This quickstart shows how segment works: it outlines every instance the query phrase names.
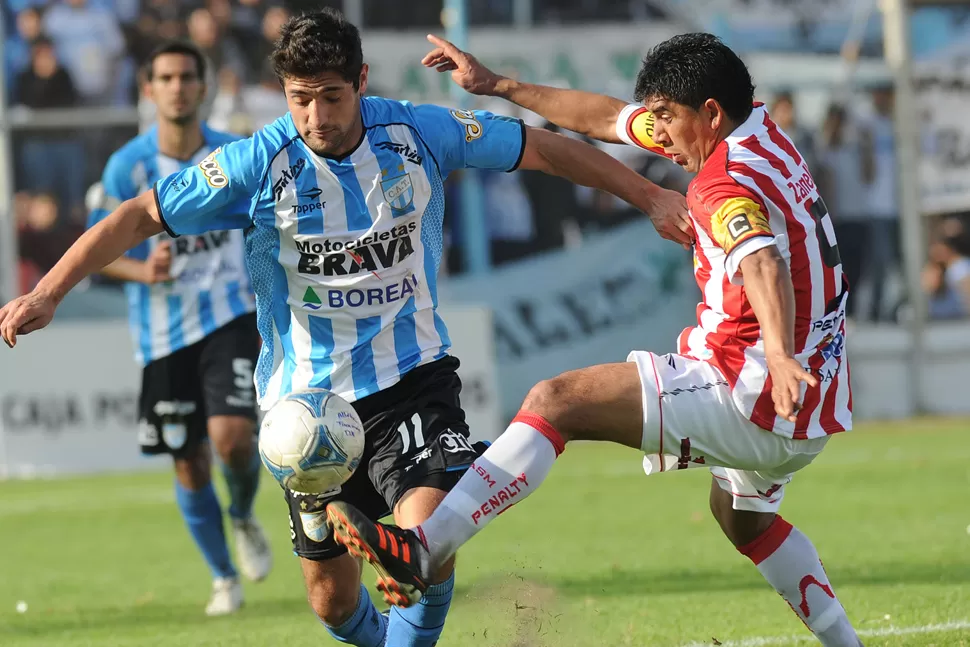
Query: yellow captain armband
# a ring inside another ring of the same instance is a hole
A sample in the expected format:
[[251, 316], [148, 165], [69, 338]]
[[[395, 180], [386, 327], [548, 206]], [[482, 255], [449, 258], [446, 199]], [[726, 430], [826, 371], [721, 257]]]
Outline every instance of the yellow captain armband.
[[763, 235], [773, 235], [769, 224], [768, 217], [763, 213], [759, 204], [749, 198], [735, 197], [724, 201], [711, 217], [712, 234], [715, 241], [728, 255], [740, 243], [752, 237]]

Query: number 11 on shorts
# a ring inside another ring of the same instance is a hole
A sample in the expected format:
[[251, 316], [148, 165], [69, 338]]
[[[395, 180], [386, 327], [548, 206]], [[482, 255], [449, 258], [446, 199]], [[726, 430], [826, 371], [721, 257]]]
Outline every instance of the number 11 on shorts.
[[415, 414], [411, 420], [407, 420], [401, 423], [398, 430], [402, 437], [403, 448], [402, 449], [402, 454], [408, 453], [411, 448], [413, 436], [413, 444], [415, 449], [422, 448], [425, 443], [423, 432], [423, 427], [420, 415]]

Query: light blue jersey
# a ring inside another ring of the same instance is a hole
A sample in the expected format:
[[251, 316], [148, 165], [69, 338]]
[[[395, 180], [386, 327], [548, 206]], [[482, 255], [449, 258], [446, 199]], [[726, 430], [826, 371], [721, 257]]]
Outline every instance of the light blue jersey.
[[289, 114], [245, 140], [226, 145], [201, 163], [155, 184], [164, 225], [172, 235], [197, 234], [215, 229], [245, 228], [248, 259], [255, 289], [260, 332], [264, 343], [256, 372], [256, 385], [263, 410], [294, 389], [311, 387], [328, 388], [350, 402], [387, 388], [413, 368], [445, 356], [451, 344], [445, 324], [437, 314], [436, 277], [442, 254], [443, 180], [453, 169], [476, 168], [509, 171], [517, 168], [525, 147], [525, 129], [522, 122], [484, 112], [470, 112], [366, 96], [361, 103], [365, 135], [353, 151], [339, 159], [315, 155], [302, 141]]
[[[159, 243], [166, 240], [171, 244], [172, 260], [170, 272], [173, 281], [151, 286], [139, 283], [126, 283], [129, 306], [129, 321], [137, 360], [142, 366], [197, 342], [232, 320], [255, 310], [255, 300], [246, 266], [243, 233], [238, 231], [213, 231], [197, 236], [187, 236], [173, 241], [166, 233], [153, 237], [128, 252], [127, 257], [144, 261]], [[171, 159], [158, 151], [157, 128], [153, 128], [133, 139], [111, 156], [103, 173], [97, 207], [89, 214], [88, 227], [103, 219], [124, 201], [135, 197], [166, 177], [183, 169], [193, 168], [216, 148], [238, 139], [233, 135], [211, 130], [203, 125], [204, 145], [189, 162]], [[247, 218], [245, 208], [239, 217]]]

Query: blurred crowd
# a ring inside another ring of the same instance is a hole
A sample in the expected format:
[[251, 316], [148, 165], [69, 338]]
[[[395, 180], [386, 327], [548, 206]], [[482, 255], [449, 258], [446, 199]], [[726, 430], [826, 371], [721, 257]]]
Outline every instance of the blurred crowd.
[[[196, 44], [211, 61], [209, 105], [214, 127], [247, 132], [261, 126], [284, 111], [278, 86], [266, 66], [266, 57], [290, 11], [279, 0], [47, 0], [8, 0], [3, 6], [7, 28], [4, 52], [8, 104], [31, 109], [127, 107], [138, 105], [145, 124], [153, 118], [150, 105], [140, 99], [140, 64], [162, 40], [181, 37]], [[54, 129], [19, 131], [14, 151], [17, 161], [16, 186], [23, 191], [52, 194], [58, 202], [59, 210], [70, 223], [82, 220], [84, 190], [97, 180], [101, 166], [114, 149], [138, 132], [134, 128], [78, 129], [66, 126]]]
[[[4, 51], [9, 105], [33, 109], [137, 106], [141, 129], [152, 123], [154, 107], [140, 95], [139, 67], [158, 42], [172, 38], [186, 39], [200, 48], [209, 59], [207, 119], [211, 127], [246, 135], [275, 120], [286, 111], [285, 97], [267, 59], [273, 43], [291, 12], [301, 10], [301, 3], [270, 0], [12, 0], [3, 5], [11, 20]], [[27, 289], [47, 270], [82, 229], [86, 214], [84, 199], [86, 189], [98, 181], [101, 169], [110, 154], [138, 131], [133, 128], [19, 130], [15, 139], [17, 222], [19, 226], [23, 288]], [[523, 172], [506, 175], [482, 173], [483, 205], [490, 228], [492, 261], [496, 266], [579, 241], [584, 233], [624, 222], [639, 215], [622, 202], [537, 173]], [[367, 0], [368, 15], [378, 20], [375, 27], [408, 9], [394, 25], [436, 23], [440, 18], [438, 8], [425, 16], [407, 3], [385, 0]], [[625, 161], [667, 186], [685, 190], [687, 179], [666, 164], [658, 174], [656, 156], [634, 151]], [[590, 3], [562, 1], [537, 3], [544, 19], [570, 23]], [[484, 23], [511, 19], [511, 2], [478, 2], [472, 20]], [[448, 181], [448, 224], [459, 223], [460, 202], [457, 173]], [[450, 245], [445, 271], [459, 274], [464, 266], [458, 245]], [[340, 6], [340, 0], [311, 4]], [[509, 113], [508, 105], [488, 106]], [[447, 240], [458, 240], [453, 230]], [[531, 125], [545, 125], [532, 118]]]
[[[799, 122], [793, 95], [783, 92], [774, 97], [770, 107], [773, 118], [793, 139], [806, 158], [833, 220], [845, 274], [851, 287], [847, 311], [850, 318], [860, 321], [895, 322], [901, 319], [910, 295], [906, 294], [900, 245], [901, 235], [896, 149], [893, 117], [894, 93], [891, 84], [879, 84], [869, 89], [868, 101], [842, 101], [829, 104], [819, 129], [804, 128]], [[922, 283], [931, 319], [970, 319], [970, 214], [956, 214], [947, 217], [925, 220], [930, 244]]]
[[[341, 0], [328, 2], [256, 0], [4, 0], [3, 9], [7, 30], [4, 51], [8, 104], [31, 109], [137, 107], [142, 129], [154, 119], [152, 105], [140, 98], [139, 66], [161, 40], [180, 37], [196, 44], [209, 59], [208, 122], [215, 128], [247, 135], [286, 112], [285, 98], [266, 58], [283, 24], [294, 11], [325, 5], [341, 7]], [[765, 97], [775, 121], [794, 139], [816, 179], [835, 223], [844, 269], [852, 287], [849, 316], [861, 321], [896, 321], [906, 298], [901, 266], [892, 87], [871, 87], [866, 97], [831, 103], [819, 127], [808, 126], [799, 119], [797, 96], [784, 91]], [[139, 130], [133, 127], [18, 130], [15, 139], [16, 218], [22, 261], [22, 288], [28, 290], [84, 228], [84, 193], [96, 182], [109, 155]], [[642, 216], [620, 200], [539, 173], [521, 172], [510, 174], [480, 173], [484, 212], [488, 223], [493, 264], [502, 265], [539, 253], [579, 244], [583, 237]], [[923, 286], [931, 298], [931, 315], [942, 318], [969, 317], [967, 223], [958, 217], [936, 223]], [[368, 20], [376, 27], [399, 27], [437, 23], [439, 3], [404, 3], [397, 0], [364, 0]], [[658, 156], [622, 145], [603, 148], [658, 184], [684, 192], [690, 177]], [[536, 16], [545, 21], [571, 22], [594, 4], [580, 0], [542, 0], [534, 3]], [[514, 4], [509, 0], [471, 2], [473, 23], [508, 22]], [[460, 227], [460, 199], [456, 173], [448, 183], [448, 224]], [[531, 113], [521, 115], [502, 102], [482, 107], [524, 118], [530, 125], [555, 129]], [[451, 244], [445, 271], [460, 274], [463, 264], [460, 246]], [[656, 3], [626, 2], [624, 11], [650, 15]], [[447, 240], [459, 240], [453, 228]]]
[[828, 108], [818, 133], [807, 132], [797, 125], [794, 102], [787, 95], [776, 99], [773, 114], [778, 124], [791, 133], [805, 153], [834, 223], [845, 275], [851, 287], [848, 314], [855, 319], [874, 321], [896, 321], [904, 301], [900, 241], [900, 216], [895, 137], [893, 120], [894, 96], [891, 85], [880, 85], [871, 89], [868, 102], [857, 104], [833, 103]]

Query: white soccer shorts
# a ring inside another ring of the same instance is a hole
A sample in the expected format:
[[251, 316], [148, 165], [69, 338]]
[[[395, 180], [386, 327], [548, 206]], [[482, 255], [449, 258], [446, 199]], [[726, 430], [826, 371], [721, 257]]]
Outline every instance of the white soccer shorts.
[[641, 382], [644, 417], [641, 447], [644, 452], [643, 466], [647, 474], [691, 468], [708, 467], [720, 487], [733, 495], [733, 509], [769, 513], [777, 512], [784, 495], [784, 488], [795, 472], [812, 462], [826, 444], [828, 437], [805, 440], [792, 440], [761, 429], [742, 415], [732, 400], [730, 387], [720, 371], [707, 362], [673, 354], [659, 355], [645, 351], [632, 351], [626, 361], [636, 362]]

